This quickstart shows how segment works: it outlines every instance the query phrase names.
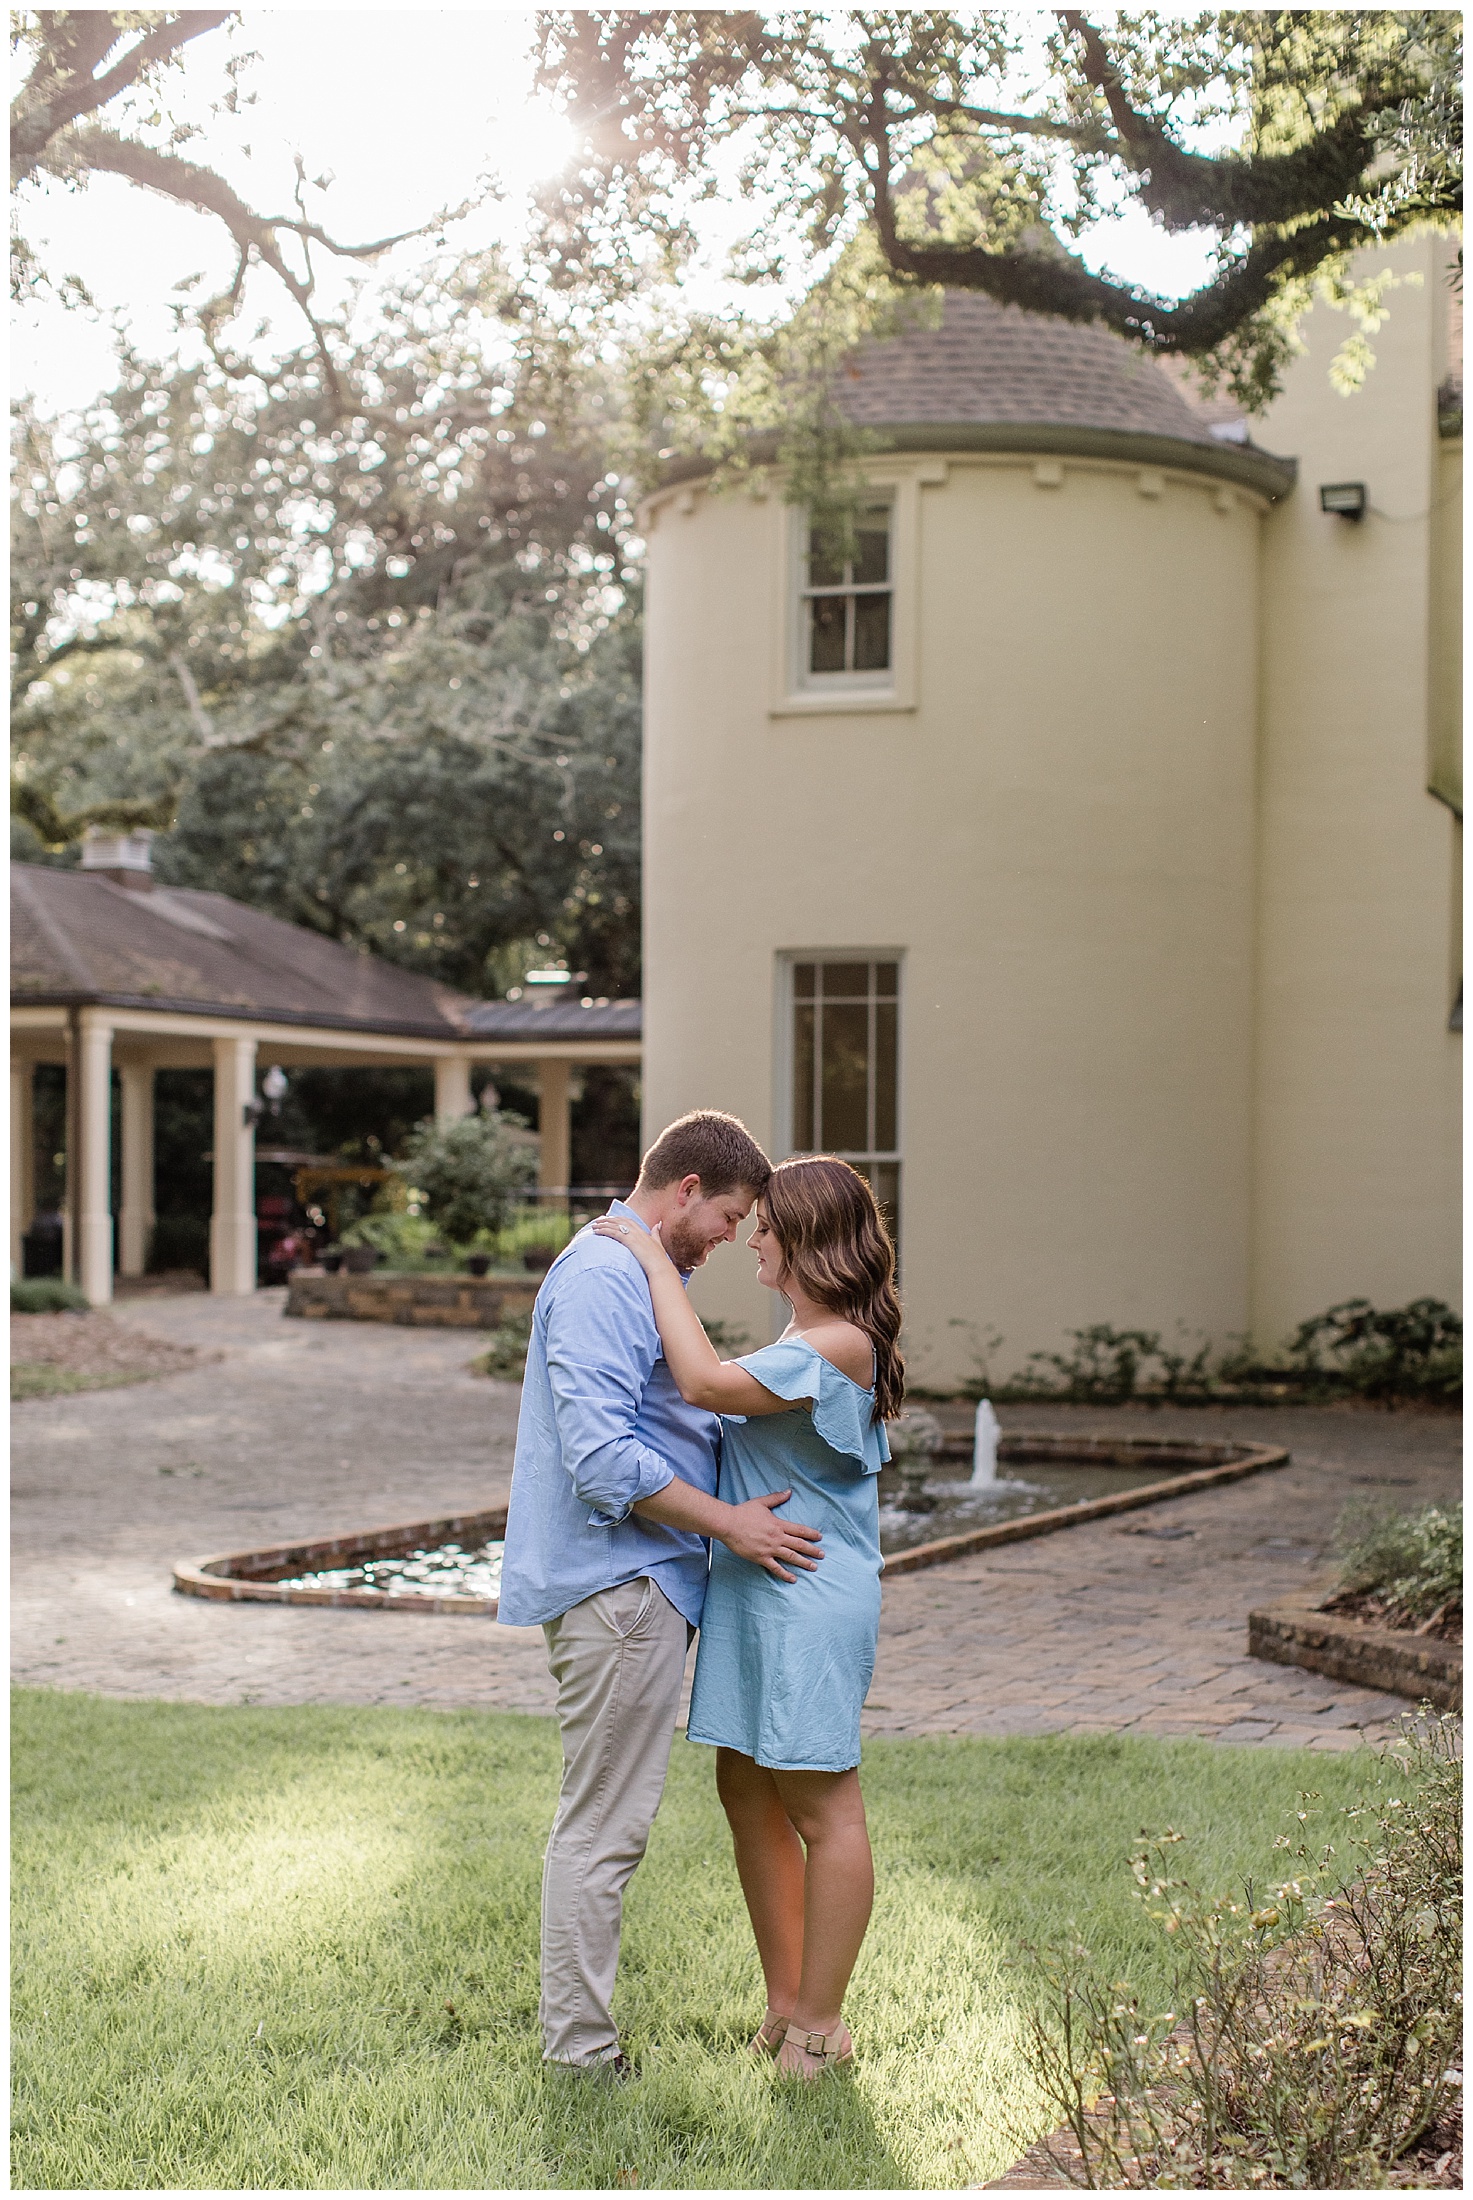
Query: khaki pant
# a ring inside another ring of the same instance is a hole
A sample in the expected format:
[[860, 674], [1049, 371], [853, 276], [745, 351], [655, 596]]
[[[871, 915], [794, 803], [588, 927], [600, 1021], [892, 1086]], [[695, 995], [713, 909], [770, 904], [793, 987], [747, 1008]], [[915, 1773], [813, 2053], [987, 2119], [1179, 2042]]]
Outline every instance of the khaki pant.
[[543, 1627], [556, 1683], [564, 1765], [558, 1809], [546, 1853], [542, 1888], [541, 2019], [545, 2059], [568, 2064], [596, 2064], [618, 2052], [618, 2036], [610, 2012], [618, 1955], [624, 1889], [643, 1856], [667, 1771], [688, 1646], [694, 1632], [653, 1581], [644, 1576], [595, 1594]]

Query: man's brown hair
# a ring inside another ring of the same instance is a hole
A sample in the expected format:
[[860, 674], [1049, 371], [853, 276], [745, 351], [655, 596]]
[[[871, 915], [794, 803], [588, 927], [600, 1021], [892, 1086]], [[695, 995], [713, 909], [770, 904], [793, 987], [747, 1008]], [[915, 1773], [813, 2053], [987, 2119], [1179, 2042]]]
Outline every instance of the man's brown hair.
[[660, 1190], [692, 1174], [699, 1177], [703, 1197], [722, 1196], [739, 1188], [751, 1191], [755, 1199], [765, 1192], [772, 1165], [737, 1117], [715, 1110], [695, 1110], [670, 1123], [644, 1156], [637, 1189]]

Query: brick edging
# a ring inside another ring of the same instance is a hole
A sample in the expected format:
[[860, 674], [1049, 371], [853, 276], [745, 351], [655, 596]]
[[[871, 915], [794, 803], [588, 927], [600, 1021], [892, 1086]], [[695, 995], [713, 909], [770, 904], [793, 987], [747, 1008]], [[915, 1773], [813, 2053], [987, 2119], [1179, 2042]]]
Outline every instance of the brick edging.
[[1440, 1709], [1462, 1712], [1462, 1647], [1377, 1626], [1322, 1611], [1316, 1601], [1302, 1593], [1248, 1613], [1248, 1654], [1272, 1662], [1297, 1665], [1339, 1680], [1431, 1702]]
[[[978, 1552], [1202, 1491], [1289, 1464], [1290, 1452], [1280, 1447], [1242, 1445], [1235, 1459], [1129, 1490], [938, 1539], [886, 1557], [883, 1571], [888, 1576], [916, 1571]], [[1147, 1444], [1166, 1446], [1166, 1440], [1137, 1439], [1144, 1453]], [[1034, 1445], [1041, 1440], [1019, 1436], [1012, 1443]], [[1169, 1448], [1187, 1448], [1187, 1439]], [[999, 1446], [999, 1457], [1008, 1449], [1006, 1442]], [[1070, 1440], [1057, 1439], [1060, 1449]]]
[[490, 1542], [504, 1535], [507, 1514], [505, 1506], [426, 1521], [398, 1523], [344, 1535], [180, 1561], [173, 1567], [173, 1585], [180, 1593], [217, 1601], [244, 1601], [439, 1613], [461, 1613], [495, 1617], [497, 1599], [449, 1593], [394, 1595], [382, 1590], [287, 1587], [279, 1577], [295, 1572], [314, 1571], [372, 1556], [400, 1556], [421, 1546], [468, 1537]]
[[[178, 1592], [215, 1601], [243, 1601], [495, 1616], [496, 1599], [448, 1593], [397, 1595], [378, 1589], [287, 1588], [279, 1577], [378, 1556], [402, 1555], [421, 1546], [469, 1536], [488, 1542], [505, 1534], [505, 1507], [427, 1521], [398, 1523], [374, 1529], [239, 1552], [218, 1553], [175, 1563], [172, 1582]], [[1190, 1493], [1288, 1463], [1288, 1451], [1264, 1446], [1217, 1446], [1212, 1450], [1236, 1449], [1240, 1456], [1185, 1475], [942, 1539], [887, 1557], [884, 1570], [891, 1575], [915, 1571], [979, 1550], [1043, 1534]], [[1113, 1464], [1127, 1448], [1144, 1457], [1165, 1448], [1186, 1448], [1162, 1439], [1105, 1440], [1019, 1434], [1006, 1439], [999, 1452], [1015, 1458], [1048, 1456], [1089, 1447], [1111, 1452]]]

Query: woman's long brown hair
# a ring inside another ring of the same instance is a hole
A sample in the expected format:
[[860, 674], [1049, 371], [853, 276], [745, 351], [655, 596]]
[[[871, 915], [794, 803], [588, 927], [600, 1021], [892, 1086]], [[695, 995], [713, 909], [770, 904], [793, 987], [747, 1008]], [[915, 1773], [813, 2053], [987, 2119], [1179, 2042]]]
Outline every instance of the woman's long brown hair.
[[774, 1168], [763, 1197], [767, 1217], [781, 1249], [784, 1263], [806, 1294], [824, 1308], [852, 1322], [870, 1337], [876, 1356], [874, 1421], [888, 1420], [900, 1412], [904, 1397], [904, 1362], [897, 1345], [902, 1316], [895, 1285], [895, 1251], [869, 1183], [848, 1163], [830, 1155], [785, 1160]]

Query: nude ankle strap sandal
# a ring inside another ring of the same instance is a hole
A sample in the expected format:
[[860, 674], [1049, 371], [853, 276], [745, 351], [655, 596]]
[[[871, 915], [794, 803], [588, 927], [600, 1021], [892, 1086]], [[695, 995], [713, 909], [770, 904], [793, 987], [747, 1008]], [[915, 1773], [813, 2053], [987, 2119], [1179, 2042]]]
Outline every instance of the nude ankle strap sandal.
[[853, 2043], [846, 2027], [827, 2033], [806, 2031], [791, 2023], [786, 2029], [783, 2044], [792, 2047], [820, 2066], [815, 2072], [789, 2068], [783, 2074], [810, 2080], [826, 2074], [829, 2070], [853, 2062]]
[[776, 2058], [784, 2042], [790, 2019], [775, 2015], [769, 2010], [748, 2045], [748, 2052], [759, 2058]]

